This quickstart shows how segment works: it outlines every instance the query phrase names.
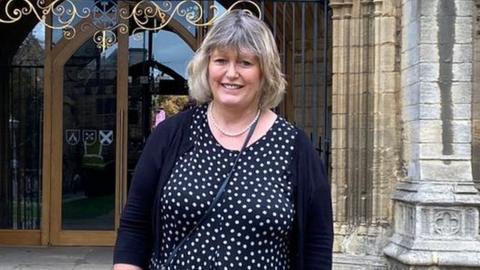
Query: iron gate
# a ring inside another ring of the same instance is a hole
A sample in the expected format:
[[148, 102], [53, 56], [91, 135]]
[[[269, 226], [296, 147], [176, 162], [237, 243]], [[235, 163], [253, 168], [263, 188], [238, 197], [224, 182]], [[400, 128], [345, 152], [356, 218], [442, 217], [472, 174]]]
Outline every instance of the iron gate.
[[1, 152], [0, 185], [0, 229], [40, 229], [41, 173], [42, 125], [43, 97], [43, 66], [28, 66], [24, 65], [18, 66], [13, 65], [5, 67], [0, 67], [3, 79], [0, 87], [2, 94], [0, 100], [0, 133], [1, 143], [0, 148]]
[[271, 28], [276, 39], [281, 56], [284, 70], [288, 83], [288, 92], [283, 105], [279, 110], [289, 120], [307, 132], [310, 136], [312, 143], [320, 153], [328, 174], [330, 151], [331, 117], [331, 78], [330, 71], [331, 35], [330, 27], [331, 13], [328, 0], [321, 0], [317, 1], [261, 1], [262, 16], [264, 20]]

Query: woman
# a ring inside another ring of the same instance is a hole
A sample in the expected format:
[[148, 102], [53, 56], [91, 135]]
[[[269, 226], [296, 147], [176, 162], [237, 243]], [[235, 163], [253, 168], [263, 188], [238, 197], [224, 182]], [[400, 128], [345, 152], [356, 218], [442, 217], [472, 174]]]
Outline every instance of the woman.
[[279, 104], [285, 91], [285, 81], [280, 70], [280, 60], [273, 36], [267, 26], [260, 20], [243, 11], [233, 11], [215, 23], [188, 66], [190, 95], [200, 104], [160, 123], [148, 140], [136, 168], [127, 203], [121, 220], [114, 256], [114, 270], [149, 269], [331, 269], [332, 243], [333, 239], [330, 191], [319, 157], [304, 133], [270, 110]]

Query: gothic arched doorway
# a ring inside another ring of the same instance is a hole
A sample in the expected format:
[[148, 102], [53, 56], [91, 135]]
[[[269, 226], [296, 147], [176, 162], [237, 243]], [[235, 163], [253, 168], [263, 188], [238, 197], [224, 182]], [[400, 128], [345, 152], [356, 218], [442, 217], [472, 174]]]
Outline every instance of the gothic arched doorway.
[[[187, 92], [185, 72], [187, 61], [191, 58], [196, 42], [195, 30], [191, 30], [178, 18], [174, 18], [165, 29], [153, 31], [142, 30], [134, 32], [135, 26], [132, 20], [122, 22], [130, 25], [128, 32], [116, 31], [117, 42], [102, 51], [95, 40], [96, 28], [83, 26], [93, 24], [91, 17], [77, 23], [78, 30], [74, 39], [68, 40], [59, 37], [46, 60], [47, 67], [51, 72], [51, 102], [49, 123], [52, 131], [50, 163], [43, 181], [51, 187], [45, 193], [50, 200], [49, 231], [42, 227], [42, 238], [46, 239], [44, 244], [61, 245], [113, 245], [120, 213], [127, 194], [129, 178], [144, 143], [152, 128], [162, 103], [182, 102]], [[55, 43], [55, 30], [52, 34]]]

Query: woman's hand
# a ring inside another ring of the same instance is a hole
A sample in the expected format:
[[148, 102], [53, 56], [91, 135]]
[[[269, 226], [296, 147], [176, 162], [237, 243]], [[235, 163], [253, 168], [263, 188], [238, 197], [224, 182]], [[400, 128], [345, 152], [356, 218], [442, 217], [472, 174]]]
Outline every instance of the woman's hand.
[[143, 270], [139, 267], [134, 265], [129, 264], [125, 264], [119, 263], [120, 264], [116, 264], [113, 266], [113, 270]]

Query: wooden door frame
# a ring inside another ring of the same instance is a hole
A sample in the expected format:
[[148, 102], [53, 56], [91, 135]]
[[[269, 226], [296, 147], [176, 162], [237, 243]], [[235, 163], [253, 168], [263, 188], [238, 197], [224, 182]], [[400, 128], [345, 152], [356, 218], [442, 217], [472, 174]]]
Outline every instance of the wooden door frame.
[[[127, 177], [128, 103], [128, 57], [129, 41], [129, 33], [123, 34], [117, 31], [117, 41], [118, 45], [117, 58], [116, 127], [115, 137], [116, 143], [115, 150], [116, 154], [115, 161], [115, 223], [114, 230], [108, 231], [73, 230], [61, 230], [63, 165], [63, 92], [64, 66], [70, 58], [97, 30], [93, 27], [83, 27], [88, 19], [84, 19], [77, 24], [75, 38], [70, 40], [62, 39], [52, 47], [52, 29], [46, 28], [45, 69], [44, 98], [44, 118], [43, 165], [41, 230], [33, 232], [30, 244], [53, 245], [59, 246], [88, 245], [109, 246], [113, 245], [115, 240], [121, 212], [127, 196]], [[195, 51], [201, 41], [193, 36], [176, 20], [172, 20], [169, 27]], [[119, 5], [124, 7], [129, 4], [119, 0]], [[125, 19], [119, 18], [120, 22], [129, 23]], [[13, 231], [15, 235], [23, 232]]]
[[[116, 133], [115, 138], [116, 142], [115, 189], [115, 229], [111, 231], [61, 230], [62, 187], [63, 137], [63, 90], [64, 66], [70, 58], [96, 31], [93, 27], [78, 29], [74, 40], [61, 40], [49, 53], [49, 63], [46, 63], [46, 70], [55, 75], [49, 78], [48, 95], [46, 113], [50, 118], [45, 123], [44, 130], [51, 130], [50, 140], [46, 139], [45, 148], [51, 150], [46, 154], [44, 167], [45, 171], [43, 201], [45, 206], [42, 212], [42, 218], [45, 223], [42, 227], [42, 245], [90, 245], [109, 246], [113, 245], [116, 237], [116, 229], [118, 228], [120, 215], [127, 197], [127, 176], [128, 112], [128, 65], [129, 33], [123, 34], [118, 31], [117, 36], [118, 47], [117, 52]], [[171, 20], [171, 29], [191, 47], [195, 49], [198, 45], [198, 41], [177, 21]], [[120, 5], [128, 5], [125, 3], [120, 1]], [[83, 25], [82, 21], [77, 25]]]
[[[50, 221], [49, 232], [49, 244], [54, 245], [112, 245], [115, 238], [115, 231], [109, 231], [61, 230], [62, 214], [63, 149], [63, 94], [64, 72], [64, 66], [70, 58], [94, 33], [94, 28], [88, 28], [77, 31], [75, 39], [69, 40], [63, 40], [54, 47], [50, 56], [52, 60], [52, 70], [55, 75], [51, 77], [52, 84], [51, 109], [51, 131], [51, 158], [45, 161], [50, 163], [51, 176], [45, 180], [51, 180], [50, 189], [46, 190], [45, 197], [50, 197], [50, 216], [44, 216], [44, 220]], [[81, 21], [78, 25], [84, 24]]]
[[[127, 147], [128, 139], [128, 73], [129, 59], [128, 46], [129, 33], [123, 34], [119, 32], [117, 38], [118, 45], [117, 54], [117, 83], [116, 120], [116, 144], [115, 149], [116, 153], [116, 175], [117, 179], [115, 187], [115, 231], [119, 227], [120, 217], [127, 195], [127, 185], [128, 151]], [[124, 2], [119, 2], [120, 9], [127, 8], [128, 4]], [[119, 22], [127, 25], [128, 21], [120, 17]]]

